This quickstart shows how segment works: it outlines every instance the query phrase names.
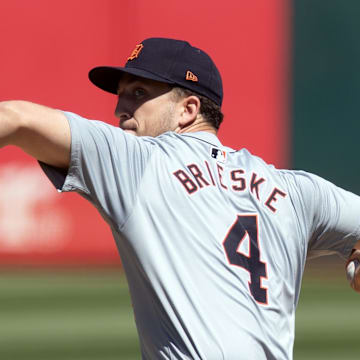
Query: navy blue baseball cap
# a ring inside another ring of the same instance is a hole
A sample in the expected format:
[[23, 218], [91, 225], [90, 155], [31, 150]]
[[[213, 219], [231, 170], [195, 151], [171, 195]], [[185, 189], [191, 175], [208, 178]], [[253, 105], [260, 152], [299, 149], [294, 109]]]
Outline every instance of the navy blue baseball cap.
[[214, 101], [217, 105], [221, 106], [223, 97], [222, 81], [219, 71], [210, 57], [203, 51], [190, 45], [188, 42], [179, 40], [164, 38], [149, 38], [136, 45], [136, 47], [128, 58], [124, 67], [120, 67], [102, 66], [93, 68], [89, 73], [89, 78], [92, 83], [101, 89], [110, 93], [117, 94], [118, 85], [123, 72], [144, 78], [179, 86], [188, 89], [206, 97]]

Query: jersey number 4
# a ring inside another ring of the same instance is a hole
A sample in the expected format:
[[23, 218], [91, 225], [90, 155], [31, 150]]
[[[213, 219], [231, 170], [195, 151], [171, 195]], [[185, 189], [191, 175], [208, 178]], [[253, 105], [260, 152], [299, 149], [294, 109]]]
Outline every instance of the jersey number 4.
[[[250, 214], [252, 215], [238, 215], [237, 219], [229, 231], [223, 243], [224, 248], [229, 262], [231, 265], [238, 266], [248, 271], [250, 275], [249, 289], [251, 294], [258, 303], [265, 305], [267, 304], [267, 289], [262, 287], [261, 286], [261, 279], [267, 277], [266, 263], [260, 261], [260, 254], [258, 234], [258, 216]], [[241, 251], [241, 248], [245, 249], [247, 251]]]

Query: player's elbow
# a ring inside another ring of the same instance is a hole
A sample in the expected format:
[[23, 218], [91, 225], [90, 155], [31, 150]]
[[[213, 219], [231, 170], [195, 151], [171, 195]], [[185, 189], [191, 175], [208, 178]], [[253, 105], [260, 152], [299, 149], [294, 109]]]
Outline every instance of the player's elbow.
[[17, 145], [18, 141], [21, 136], [22, 129], [23, 130], [31, 127], [31, 111], [33, 106], [35, 105], [30, 102], [18, 100], [13, 100], [7, 101], [0, 102], [0, 147], [7, 145]]
[[15, 139], [16, 134], [21, 127], [24, 119], [21, 112], [21, 108], [24, 102], [20, 101], [4, 101], [0, 103], [0, 146], [2, 147], [6, 145], [12, 145]]

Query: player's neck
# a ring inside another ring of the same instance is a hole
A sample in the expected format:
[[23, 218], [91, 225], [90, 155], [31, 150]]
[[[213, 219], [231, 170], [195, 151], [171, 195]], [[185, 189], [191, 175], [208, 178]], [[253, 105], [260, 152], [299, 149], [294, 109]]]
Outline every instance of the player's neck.
[[203, 131], [211, 133], [215, 135], [217, 135], [217, 131], [212, 125], [205, 121], [200, 121], [198, 122], [196, 121], [190, 125], [185, 127], [178, 130], [178, 133], [182, 134], [185, 133], [198, 132]]

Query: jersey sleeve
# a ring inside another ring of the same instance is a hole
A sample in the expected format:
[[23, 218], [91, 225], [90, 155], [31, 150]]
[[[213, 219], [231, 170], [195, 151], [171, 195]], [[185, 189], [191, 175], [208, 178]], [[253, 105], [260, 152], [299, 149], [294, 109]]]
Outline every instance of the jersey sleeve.
[[303, 222], [302, 226], [308, 228], [308, 257], [313, 257], [332, 254], [336, 253], [344, 258], [348, 257], [354, 245], [360, 238], [360, 197], [357, 195], [338, 187], [332, 183], [318, 176], [301, 171], [297, 171], [295, 177], [297, 194], [294, 202], [295, 206], [302, 206]]
[[[65, 114], [69, 122], [71, 131], [71, 156], [70, 165], [67, 173], [46, 164], [40, 163], [47, 176], [60, 192], [74, 191], [79, 193], [86, 198], [96, 206], [106, 221], [116, 218], [117, 226], [121, 227], [130, 213], [135, 201], [138, 187], [151, 154], [152, 148], [151, 144], [142, 138], [127, 134], [121, 129], [99, 121], [85, 119], [75, 114], [66, 112]], [[124, 220], [119, 225], [119, 219]]]

